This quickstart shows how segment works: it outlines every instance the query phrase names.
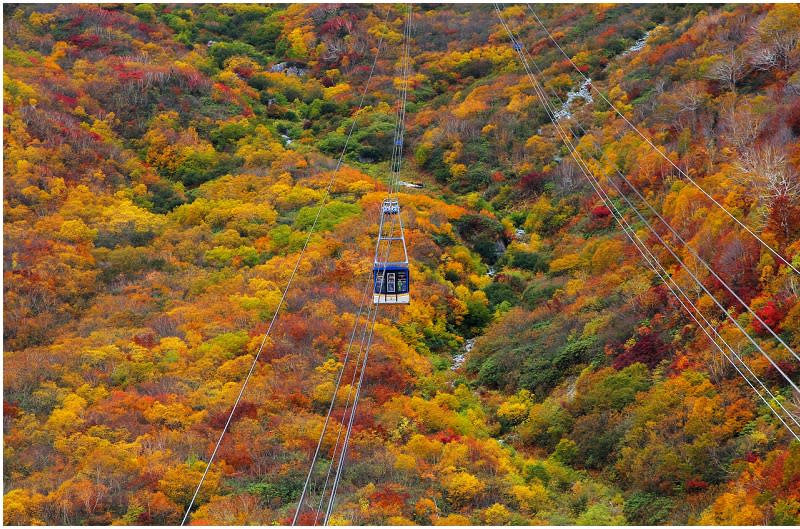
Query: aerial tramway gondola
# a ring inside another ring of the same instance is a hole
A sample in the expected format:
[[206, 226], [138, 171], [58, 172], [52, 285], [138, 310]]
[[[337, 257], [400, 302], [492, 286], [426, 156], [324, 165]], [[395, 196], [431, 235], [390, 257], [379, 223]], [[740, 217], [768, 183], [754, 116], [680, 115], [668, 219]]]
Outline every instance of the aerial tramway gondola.
[[[387, 198], [381, 204], [379, 228], [373, 267], [373, 303], [378, 304], [410, 304], [410, 280], [408, 256], [399, 203], [397, 199]], [[394, 235], [394, 223], [398, 223], [399, 235]], [[397, 241], [401, 244], [391, 244]], [[402, 248], [402, 257], [399, 256]]]

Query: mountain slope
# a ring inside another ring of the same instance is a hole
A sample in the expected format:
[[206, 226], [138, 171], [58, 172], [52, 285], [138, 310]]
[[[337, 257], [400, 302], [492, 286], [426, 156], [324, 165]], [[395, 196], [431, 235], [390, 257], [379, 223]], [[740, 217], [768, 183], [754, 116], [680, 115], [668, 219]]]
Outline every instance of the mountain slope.
[[[5, 6], [4, 343], [4, 520], [22, 524], [179, 524], [262, 338], [331, 177], [333, 188], [279, 318], [191, 516], [196, 524], [290, 523], [317, 442], [370, 268], [380, 200], [386, 195], [405, 12], [396, 6], [236, 5], [141, 5], [111, 6]], [[684, 313], [665, 286], [646, 268], [571, 161], [490, 6], [414, 6], [412, 33], [412, 73], [403, 179], [426, 187], [401, 193], [412, 265], [412, 305], [381, 312], [334, 518], [336, 524], [523, 524], [796, 523], [800, 514], [800, 446]], [[798, 267], [797, 177], [798, 19], [795, 6], [551, 6], [536, 9], [551, 32], [596, 87], [704, 188]], [[796, 276], [661, 159], [587, 84], [565, 110], [587, 129], [578, 147], [608, 189], [617, 167], [752, 309], [795, 350], [800, 342]], [[690, 269], [794, 381], [799, 365], [672, 234], [659, 230], [693, 268], [681, 267], [616, 193], [612, 193], [649, 247], [786, 407], [797, 414], [798, 399], [777, 371], [691, 280]], [[556, 106], [583, 82], [522, 5], [501, 13], [531, 52]], [[329, 430], [311, 499], [314, 503], [337, 435]], [[383, 42], [363, 110], [356, 112], [380, 38]], [[334, 169], [353, 119], [357, 125], [341, 170]], [[763, 192], [777, 173], [788, 183], [781, 194]], [[306, 508], [299, 521], [313, 523], [314, 512]]]

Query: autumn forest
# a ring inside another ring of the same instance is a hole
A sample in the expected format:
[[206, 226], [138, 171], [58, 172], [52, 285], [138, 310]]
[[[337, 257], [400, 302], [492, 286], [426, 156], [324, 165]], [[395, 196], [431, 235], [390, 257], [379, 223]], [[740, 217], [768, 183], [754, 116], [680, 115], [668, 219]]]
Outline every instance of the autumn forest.
[[[15, 525], [289, 525], [715, 525], [800, 524], [800, 6], [793, 4], [659, 4], [3, 4], [3, 524]], [[375, 307], [362, 301], [371, 281], [383, 200], [396, 189], [409, 260], [410, 304]], [[369, 342], [362, 351], [356, 330], [372, 317]]]

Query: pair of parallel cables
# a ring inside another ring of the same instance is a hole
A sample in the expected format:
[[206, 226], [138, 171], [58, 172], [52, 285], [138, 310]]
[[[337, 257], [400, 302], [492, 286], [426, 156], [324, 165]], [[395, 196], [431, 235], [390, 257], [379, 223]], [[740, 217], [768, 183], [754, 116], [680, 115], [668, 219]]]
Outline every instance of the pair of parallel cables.
[[[499, 7], [496, 3], [495, 10], [515, 49], [536, 93], [542, 103], [549, 118], [577, 165], [601, 200], [606, 205], [625, 235], [641, 254], [648, 267], [652, 269], [719, 351], [731, 364], [771, 411], [795, 438], [799, 440], [800, 426], [797, 419], [757, 376], [732, 346], [720, 334], [637, 234], [595, 176], [571, 139], [580, 140], [579, 136], [569, 128], [569, 133], [561, 126], [551, 100], [545, 93], [543, 86], [532, 72], [530, 64], [534, 65], [541, 78], [543, 73], [504, 19]], [[628, 205], [656, 238], [691, 277], [791, 386], [796, 392], [800, 393], [796, 384], [738, 322], [658, 233], [611, 178], [606, 178], [614, 190]], [[794, 357], [800, 359], [797, 355], [736, 293], [652, 206], [626, 176], [616, 169], [616, 173], [635, 193], [684, 246], [770, 333]], [[774, 255], [791, 269], [798, 272], [789, 262], [728, 211], [667, 157], [600, 92], [578, 68], [552, 36], [529, 4], [529, 9], [550, 38], [573, 66], [602, 98], [651, 146], [663, 156], [719, 207], [756, 238]], [[756, 387], [732, 358], [737, 360], [764, 390], [769, 400]], [[717, 339], [724, 344], [730, 355], [724, 351]], [[578, 123], [581, 132], [586, 135], [586, 130]], [[551, 91], [555, 98], [563, 103], [556, 93]], [[788, 422], [794, 423], [797, 428], [790, 426]], [[600, 149], [603, 159], [606, 154]], [[705, 324], [700, 323], [701, 318]]]

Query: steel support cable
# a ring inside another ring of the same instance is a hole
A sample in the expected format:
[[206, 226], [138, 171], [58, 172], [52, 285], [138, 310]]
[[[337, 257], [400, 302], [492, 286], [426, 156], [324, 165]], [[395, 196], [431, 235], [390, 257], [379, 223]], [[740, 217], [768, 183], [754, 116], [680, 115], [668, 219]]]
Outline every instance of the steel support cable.
[[[715, 303], [731, 321], [748, 339], [770, 363], [795, 390], [800, 394], [800, 389], [795, 383], [766, 352], [725, 308], [717, 298], [697, 277], [686, 265], [684, 261], [680, 258], [650, 224], [645, 221], [648, 227], [661, 243], [691, 276], [694, 281], [710, 296]], [[527, 60], [523, 54], [523, 48], [520, 44], [518, 52], [525, 67], [532, 79], [534, 78], [533, 74], [528, 65]], [[503, 19], [503, 24], [513, 42], [519, 44], [519, 40], [515, 36], [513, 32]], [[547, 102], [547, 98], [543, 88], [539, 87], [540, 93], [537, 91], [543, 102]], [[555, 127], [561, 132], [564, 132], [554, 115], [552, 120]], [[790, 347], [786, 346], [789, 351], [794, 354]], [[716, 274], [714, 276], [721, 280]], [[534, 61], [534, 65], [538, 68]], [[785, 343], [779, 339], [781, 343]]]
[[335, 502], [336, 495], [341, 478], [348, 449], [361, 392], [363, 384], [369, 354], [373, 338], [378, 309], [380, 305], [376, 304], [365, 349], [365, 351], [355, 395], [349, 419], [342, 450], [340, 454], [339, 462], [333, 484], [324, 520], [324, 525], [328, 524]]
[[[723, 343], [732, 354], [768, 394], [772, 401], [776, 403], [792, 421], [800, 427], [800, 425], [794, 415], [786, 409], [770, 390], [752, 370], [749, 366], [708, 320], [692, 301], [690, 297], [667, 271], [657, 258], [636, 233], [636, 238], [649, 255], [652, 261], [650, 265], [653, 270], [712, 343], [771, 411], [793, 436], [800, 441], [800, 437], [788, 423], [783, 419], [779, 413], [753, 384], [732, 359], [709, 333], [707, 327], [711, 329], [716, 337]], [[703, 325], [687, 306], [687, 302], [706, 325]], [[670, 282], [682, 295], [686, 302], [676, 293]], [[627, 198], [623, 195], [630, 208], [635, 209]], [[636, 245], [638, 250], [648, 262], [641, 249]], [[637, 210], [637, 215], [642, 216]], [[629, 227], [634, 234], [632, 227]]]
[[[787, 414], [799, 428], [800, 424], [793, 413], [786, 409], [780, 401], [772, 393], [769, 389], [750, 368], [749, 366], [719, 334], [715, 328], [715, 333], [723, 340], [728, 348], [745, 367], [751, 374], [778, 404], [783, 411]], [[618, 194], [620, 196], [626, 201], [631, 209], [635, 211], [638, 217], [644, 222], [645, 221], [642, 215], [636, 207], [632, 203], [628, 197], [624, 194], [616, 183], [611, 179], [609, 179], [609, 183], [614, 187]], [[650, 205], [638, 192], [635, 187], [631, 186], [629, 185], [650, 208], [652, 212], [653, 210]], [[623, 175], [617, 171], [620, 176], [627, 181]]]
[[[365, 349], [365, 343], [367, 334], [367, 330], [370, 325], [370, 315], [372, 311], [368, 310], [361, 335], [359, 350], [356, 360], [352, 378], [349, 386], [342, 417], [337, 434], [336, 441], [333, 448], [331, 464], [328, 469], [322, 491], [320, 497], [320, 501], [315, 515], [314, 524], [315, 526], [325, 498], [325, 493], [334, 464], [337, 460], [336, 455], [339, 450], [341, 435], [346, 422], [348, 422], [348, 411], [351, 411], [350, 402], [351, 396], [359, 370], [361, 363], [362, 353]], [[391, 240], [384, 254], [384, 262], [388, 257], [391, 244]], [[367, 292], [372, 284], [371, 279], [366, 282]], [[394, 217], [393, 222], [390, 226], [390, 234], [393, 230]], [[375, 312], [376, 314], [378, 305], [374, 303]], [[336, 395], [332, 397], [335, 399]], [[336, 467], [339, 468], [337, 463]]]
[[[389, 199], [392, 197], [394, 189], [394, 181], [396, 164], [399, 157], [399, 152], [400, 146], [397, 141], [399, 134], [399, 129], [402, 116], [402, 89], [397, 101], [397, 107], [395, 113], [396, 120], [393, 137], [392, 151], [389, 163], [388, 190]], [[401, 56], [401, 66], [400, 64], [401, 75], [404, 70], [405, 64], [405, 42], [404, 43], [403, 48], [403, 52]], [[404, 30], [404, 42], [405, 41], [405, 29]], [[393, 78], [393, 85], [394, 83], [394, 76]]]
[[593, 85], [588, 77], [583, 73], [555, 39], [533, 9], [530, 4], [526, 4], [529, 9], [549, 38], [573, 67], [614, 111], [618, 115], [651, 147], [704, 195], [727, 214], [732, 219], [763, 245], [772, 254], [797, 274], [800, 275], [800, 271], [789, 261], [767, 243], [749, 227], [737, 218], [726, 208], [703, 188], [685, 171], [676, 164], [665, 154], [628, 119], [598, 88]]
[[[683, 295], [687, 301], [714, 333], [725, 345], [732, 355], [736, 358], [767, 393], [770, 397], [799, 429], [800, 424], [794, 414], [785, 408], [781, 402], [754, 372], [744, 360], [708, 320], [702, 312], [696, 306], [688, 295], [667, 272], [651, 251], [647, 248], [648, 252], [657, 262], [669, 279]], [[800, 441], [798, 434], [783, 420], [779, 414], [750, 382], [733, 361], [721, 348], [689, 310], [685, 305], [681, 302], [695, 321], [719, 350], [772, 411], [796, 439]], [[617, 192], [637, 215], [641, 221], [645, 222], [642, 214], [632, 203], [628, 197], [622, 192], [613, 180], [608, 180]]]
[[[587, 178], [595, 191], [604, 203], [610, 206], [615, 219], [623, 231], [641, 254], [646, 263], [648, 263], [664, 282], [664, 278], [658, 272], [640, 247], [633, 239], [626, 229], [626, 224], [644, 249], [645, 249], [664, 272], [673, 284], [683, 292], [679, 285], [672, 279], [657, 259], [619, 212], [613, 202], [600, 185], [588, 169], [588, 167], [574, 148], [563, 131], [555, 118], [555, 112], [550, 105], [542, 89], [538, 84], [528, 66], [527, 61], [519, 48], [518, 51], [520, 58], [537, 93], [543, 103], [546, 112], [558, 131], [566, 145], [569, 143], [568, 149], [578, 165], [582, 172]], [[754, 386], [727, 354], [722, 351], [720, 347], [707, 332], [680, 298], [676, 295], [678, 300], [714, 344], [745, 380], [748, 384], [786, 428], [797, 438], [797, 434], [793, 430], [783, 419], [780, 415]], [[741, 359], [730, 346], [725, 342], [731, 351], [772, 397], [794, 422], [795, 419], [793, 415], [785, 409], [769, 390]], [[495, 8], [502, 23], [514, 43], [518, 43], [513, 33], [502, 18], [497, 4], [495, 4]], [[707, 323], [709, 322], [694, 305], [684, 291], [684, 294], [689, 302]], [[669, 285], [665, 284], [675, 296], [674, 290]], [[714, 331], [724, 342], [724, 339], [714, 330]]]
[[710, 266], [694, 249], [690, 247], [683, 237], [664, 219], [644, 197], [641, 193], [622, 172], [615, 168], [617, 173], [625, 182], [647, 206], [650, 210], [661, 222], [684, 246], [735, 298], [763, 327], [767, 329], [772, 336], [791, 353], [794, 358], [800, 361], [800, 356], [756, 313], [750, 307]]
[[[362, 311], [369, 293], [369, 284], [367, 284], [362, 295], [360, 304], [355, 318], [353, 327], [342, 366], [338, 373], [330, 405], [325, 418], [318, 442], [315, 449], [309, 469], [292, 523], [292, 526], [296, 524], [309, 484], [327, 429], [340, 385], [348, 362], [354, 341], [355, 336], [357, 333], [358, 323], [361, 318]], [[369, 312], [368, 307], [367, 319]]]
[[[399, 156], [400, 150], [400, 146], [397, 140], [399, 137], [399, 130], [401, 126], [403, 108], [402, 95], [402, 87], [400, 87], [400, 96], [397, 101], [395, 131], [394, 129], [392, 151], [389, 167], [389, 180], [388, 178], [389, 195], [391, 196], [394, 190], [394, 177]], [[401, 77], [405, 69], [405, 42], [404, 42], [403, 49], [403, 53], [400, 60], [400, 71]], [[405, 41], [405, 28], [404, 30], [404, 41]], [[392, 81], [394, 84], [394, 76]]]
[[410, 66], [411, 61], [410, 56], [412, 13], [412, 7], [409, 5], [406, 24], [405, 45], [403, 80], [401, 115], [398, 137], [395, 142], [398, 146], [397, 163], [394, 169], [395, 175], [395, 194], [399, 193], [399, 182], [402, 159], [405, 144], [404, 143], [408, 94]]
[[332, 486], [328, 504], [323, 524], [327, 526], [334, 507], [336, 496], [341, 478], [352, 432], [365, 373], [376, 321], [379, 305], [376, 304], [370, 328], [369, 337], [366, 346], [354, 400], [348, 422], [347, 429], [340, 454], [336, 472]]
[[[380, 305], [375, 303], [372, 313], [372, 322], [369, 321], [369, 313], [365, 324], [358, 358], [361, 359], [361, 351], [364, 351], [363, 360], [359, 369], [358, 361], [353, 372], [353, 377], [351, 382], [339, 432], [346, 421], [347, 427], [336, 468], [325, 516], [322, 523], [327, 526], [335, 501], [336, 495], [343, 470], [350, 438], [352, 434], [355, 416], [360, 395], [373, 335], [378, 312]], [[349, 415], [347, 408], [349, 402], [350, 392], [353, 388], [358, 373], [358, 383]], [[388, 258], [392, 242], [390, 239], [384, 257], [384, 261]], [[333, 452], [334, 457], [339, 444], [339, 437], [337, 433], [337, 442]], [[395, 219], [393, 217], [390, 229], [390, 234], [392, 233]], [[369, 328], [368, 338], [365, 345], [364, 340], [367, 335], [367, 328]], [[384, 269], [382, 278], [384, 281], [386, 272]]]
[[[692, 301], [690, 297], [668, 272], [644, 242], [626, 221], [629, 230], [638, 239], [638, 244], [628, 236], [643, 258], [707, 337], [721, 354], [732, 366], [776, 417], [792, 435], [796, 439], [800, 441], [800, 437], [763, 395], [753, 384], [732, 359], [721, 347], [708, 331], [709, 328], [767, 393], [773, 402], [775, 402], [794, 423], [800, 426], [793, 414], [789, 412], [727, 341], [719, 333]], [[615, 220], [621, 224], [617, 216], [624, 218], [619, 210], [614, 205], [612, 209], [616, 211]], [[635, 209], [626, 196], [622, 195], [631, 208], [641, 217], [640, 213]], [[693, 309], [706, 325], [701, 323], [692, 311]], [[683, 295], [679, 296], [675, 291], [675, 287]], [[643, 248], [649, 256], [645, 255]]]
[[[581, 171], [589, 180], [589, 182], [595, 190], [595, 191], [603, 202], [611, 207], [610, 211], [614, 212], [614, 218], [620, 226], [627, 237], [631, 241], [642, 256], [646, 263], [649, 264], [662, 280], [663, 282], [664, 279], [647, 256], [633, 239], [626, 229], [626, 225], [630, 229], [631, 233], [633, 233], [647, 252], [664, 272], [665, 274], [675, 286], [683, 292], [679, 285], [667, 274], [660, 262], [655, 257], [649, 249], [630, 226], [624, 218], [619, 212], [613, 202], [610, 198], [605, 192], [599, 184], [599, 183], [591, 174], [584, 171], [583, 166], [579, 163], [579, 167]], [[720, 346], [713, 339], [706, 330], [699, 322], [688, 308], [681, 298], [676, 295], [676, 297], [681, 304], [689, 313], [689, 314], [701, 328], [703, 331], [720, 351], [736, 370], [759, 397], [767, 406], [770, 410], [787, 429], [791, 434], [797, 438], [797, 434], [792, 429], [783, 419], [780, 415], [769, 403], [744, 374], [725, 352], [721, 350]], [[548, 117], [553, 116], [551, 119], [552, 121], [556, 113], [549, 105], [546, 98], [542, 98], [543, 104], [545, 106], [545, 110], [548, 114]], [[520, 58], [529, 74], [530, 79], [536, 90], [537, 88], [537, 83], [525, 63], [525, 57], [520, 53]], [[759, 382], [764, 389], [774, 398], [774, 397], [767, 387], [762, 383], [758, 377], [755, 377]], [[788, 416], [794, 420], [793, 415], [784, 409], [779, 400], [775, 399], [775, 400], [786, 412]], [[674, 296], [676, 294], [670, 285], [665, 283], [665, 285], [669, 288], [671, 293], [672, 292]], [[513, 34], [508, 27], [504, 24], [503, 24], [513, 39]], [[692, 306], [697, 310], [691, 302], [688, 296], [684, 293], [684, 295]], [[728, 346], [731, 351], [732, 352], [741, 360], [741, 359], [730, 346]], [[742, 364], [752, 373], [748, 366], [742, 360]], [[544, 95], [543, 92], [539, 92], [537, 89], [537, 95], [542, 96]], [[708, 324], [708, 322], [699, 310], [698, 312]], [[556, 128], [559, 129], [559, 132], [562, 132], [559, 125], [556, 125]], [[575, 151], [571, 148], [570, 152], [571, 154]], [[719, 336], [719, 335], [714, 328], [714, 332]], [[562, 141], [566, 139], [566, 137], [562, 137]], [[579, 161], [576, 157], [576, 163]], [[500, 17], [501, 22], [504, 20]], [[499, 8], [498, 10], [498, 17], [499, 15]], [[579, 158], [580, 155], [576, 153]], [[575, 155], [572, 156], [575, 158]], [[591, 181], [594, 180], [594, 183]], [[565, 140], [565, 144], [567, 143]]]
[[[410, 67], [410, 46], [411, 24], [411, 16], [412, 12], [409, 7], [406, 18], [406, 22], [404, 30], [404, 46], [401, 65], [401, 75], [402, 79], [401, 83], [399, 103], [399, 116], [394, 144], [398, 146], [397, 153], [398, 162], [402, 160], [403, 142], [405, 126], [406, 108], [408, 93], [408, 79]], [[398, 172], [398, 167], [396, 164], [393, 168], [393, 172]]]
[[[374, 334], [374, 330], [380, 305], [376, 304], [371, 324], [358, 383], [348, 422], [347, 429], [334, 478], [323, 524], [327, 525], [332, 514], [339, 485], [343, 471], [362, 388], [369, 354]], [[409, 7], [404, 35], [406, 42], [404, 49], [405, 63], [403, 70], [404, 81], [400, 109], [398, 116], [398, 126], [395, 132], [395, 146], [401, 148], [397, 150], [397, 164], [392, 168], [392, 172], [398, 176], [394, 178], [393, 186], [390, 182], [389, 197], [398, 186], [400, 165], [402, 160], [402, 141], [405, 125], [405, 111], [407, 96], [407, 84], [410, 43], [410, 34], [411, 18], [413, 6], [409, 3]], [[394, 228], [395, 216], [393, 214], [390, 229], [390, 238]], [[391, 246], [392, 240], [390, 239], [387, 245], [386, 253], [387, 259]], [[384, 269], [382, 278], [385, 282], [386, 269]]]
[[[776, 403], [795, 424], [800, 425], [792, 413], [788, 411], [756, 374], [751, 370], [749, 366], [708, 320], [692, 301], [690, 297], [668, 272], [647, 246], [628, 224], [630, 230], [634, 233], [639, 244], [631, 240], [642, 255], [643, 259], [647, 262], [660, 279], [720, 353], [732, 366], [789, 432], [800, 442], [800, 437], [779, 413], [753, 384], [732, 359], [721, 347], [715, 338], [708, 331], [709, 327], [715, 335], [767, 393], [772, 401]], [[701, 317], [705, 325], [701, 323], [686, 303]], [[650, 257], [644, 256], [643, 247]], [[681, 293], [682, 297], [675, 292], [675, 287]], [[618, 209], [617, 214], [621, 215]]]
[[400, 96], [398, 100], [397, 123], [395, 129], [393, 149], [390, 165], [390, 173], [389, 196], [396, 195], [399, 191], [399, 183], [400, 167], [404, 145], [405, 121], [408, 86], [408, 76], [410, 65], [410, 44], [411, 22], [411, 9], [409, 9], [406, 24], [404, 30], [404, 43], [401, 62], [401, 70], [402, 82], [400, 90]]
[[[319, 503], [316, 510], [313, 525], [316, 525], [325, 499], [325, 495], [334, 465], [337, 460], [337, 453], [339, 449], [341, 438], [349, 408], [354, 385], [360, 365], [370, 317], [373, 305], [368, 311], [365, 319], [361, 336], [358, 354], [356, 358], [353, 374], [349, 386], [342, 417], [337, 433], [336, 441], [334, 445], [331, 457], [331, 463], [328, 468], [320, 497]], [[336, 396], [334, 393], [334, 400]]]
[[[800, 356], [762, 319], [708, 263], [705, 259], [702, 258], [696, 250], [692, 248], [689, 244], [653, 207], [642, 195], [638, 189], [615, 167], [616, 172], [639, 197], [658, 218], [661, 222], [680, 242], [722, 285], [760, 324], [766, 328], [769, 332], [796, 360], [800, 361]], [[588, 134], [584, 127], [576, 120], [576, 124], [580, 129], [584, 135]], [[530, 60], [541, 76], [543, 75], [541, 70], [534, 60]], [[564, 102], [551, 89], [551, 93], [562, 103]]]
[[322, 197], [314, 219], [305, 240], [300, 253], [295, 263], [277, 306], [240, 390], [234, 402], [233, 406], [198, 484], [195, 490], [181, 522], [181, 526], [185, 525], [193, 506], [216, 456], [249, 381], [254, 372], [261, 354], [274, 326], [300, 264], [314, 232], [322, 211], [328, 198], [336, 176], [341, 166], [358, 120], [358, 113], [363, 106], [368, 89], [373, 76], [383, 40], [381, 36], [369, 74], [344, 145]]
[[[770, 390], [752, 370], [749, 366], [726, 340], [716, 330], [712, 325], [712, 330], [725, 344], [729, 350], [739, 361], [786, 414], [799, 428], [800, 424], [792, 413], [784, 407], [782, 403], [776, 398]], [[641, 213], [630, 200], [621, 190], [612, 179], [608, 179], [609, 183], [613, 186], [619, 196], [623, 198], [631, 209], [635, 212], [642, 222], [648, 225], [651, 231], [654, 231], [645, 220]], [[669, 278], [685, 297], [692, 307], [703, 319], [707, 325], [711, 326], [711, 324], [702, 313], [694, 304], [690, 298], [676, 282], [668, 275]], [[628, 184], [637, 194], [642, 201], [645, 202], [653, 213], [660, 217], [650, 204], [638, 191], [619, 170], [615, 168], [617, 174], [625, 180]], [[637, 235], [637, 238], [651, 256], [659, 264], [666, 274], [667, 272], [656, 258], [645, 244]], [[578, 120], [574, 122], [584, 135], [589, 134]], [[531, 57], [530, 61], [534, 66], [539, 74], [543, 77], [543, 72]], [[731, 363], [737, 371], [741, 372], [733, 361], [722, 351], [720, 351]], [[550, 92], [555, 97], [557, 101], [563, 105], [564, 103], [558, 95], [551, 90]], [[682, 243], [688, 248], [688, 244], [676, 233], [673, 231], [677, 237], [678, 236]], [[604, 152], [600, 149], [602, 159], [608, 160]], [[782, 423], [785, 421], [773, 410], [773, 411]], [[794, 431], [784, 423], [793, 435], [797, 437]], [[578, 136], [570, 129], [569, 127], [570, 132], [577, 140]], [[700, 325], [696, 318], [690, 312], [690, 316]], [[743, 376], [750, 386], [755, 389], [747, 378]], [[523, 46], [522, 50], [527, 54], [527, 50]], [[714, 341], [714, 345], [719, 348], [718, 344]], [[763, 400], [764, 400], [760, 393], [756, 391]], [[554, 114], [551, 106], [550, 112]], [[599, 180], [597, 180], [598, 187], [600, 185]], [[709, 339], [713, 339], [709, 334]], [[723, 280], [717, 276], [720, 281]], [[768, 404], [771, 410], [773, 408]], [[704, 333], [708, 334], [704, 329]], [[662, 219], [665, 224], [667, 223]]]
[[680, 264], [682, 267], [714, 302], [727, 317], [749, 340], [793, 388], [800, 394], [800, 389], [795, 383], [780, 367], [762, 347], [758, 343], [725, 308], [717, 298], [699, 279], [689, 268], [686, 264], [647, 221], [643, 219], [643, 221], [651, 232]]
[[[393, 187], [393, 177], [400, 152], [400, 143], [397, 141], [400, 136], [400, 131], [401, 123], [403, 118], [404, 104], [403, 98], [404, 94], [404, 84], [401, 84], [399, 90], [400, 94], [397, 101], [396, 120], [393, 137], [392, 153], [389, 166], [390, 172], [389, 185], [390, 195]], [[400, 74], [403, 79], [406, 71], [406, 62], [408, 23], [403, 28], [403, 45], [400, 60]]]
[[[328, 467], [320, 494], [319, 502], [315, 510], [314, 520], [312, 525], [316, 526], [321, 512], [331, 475], [339, 448], [344, 421], [342, 420], [337, 430], [337, 434], [331, 455], [331, 461]], [[343, 417], [346, 416], [350, 400], [352, 383], [347, 395], [343, 412]], [[361, 349], [359, 349], [359, 355], [356, 359], [354, 374], [358, 369], [361, 358]], [[368, 321], [371, 311], [367, 311], [367, 319]]]

